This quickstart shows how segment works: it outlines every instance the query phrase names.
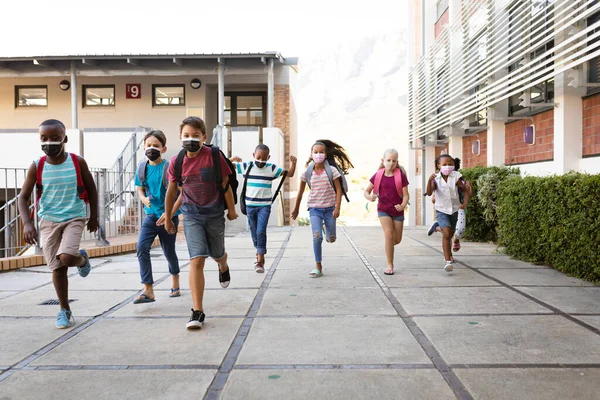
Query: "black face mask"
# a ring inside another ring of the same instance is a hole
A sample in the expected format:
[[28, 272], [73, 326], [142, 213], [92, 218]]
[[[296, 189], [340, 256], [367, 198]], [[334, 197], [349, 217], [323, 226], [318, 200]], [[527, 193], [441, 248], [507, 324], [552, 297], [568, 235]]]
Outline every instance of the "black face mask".
[[148, 148], [145, 152], [146, 157], [151, 161], [156, 161], [159, 157], [160, 159], [161, 154], [160, 150], [159, 150], [155, 148]]
[[256, 161], [254, 161], [254, 165], [258, 168], [262, 168], [266, 166], [266, 162]]
[[201, 144], [199, 140], [185, 139], [182, 142], [183, 148], [187, 151], [194, 153], [200, 150], [201, 146]]
[[60, 142], [48, 142], [42, 143], [41, 147], [43, 152], [49, 157], [53, 158], [58, 156], [63, 152], [63, 148], [64, 142], [62, 141]]

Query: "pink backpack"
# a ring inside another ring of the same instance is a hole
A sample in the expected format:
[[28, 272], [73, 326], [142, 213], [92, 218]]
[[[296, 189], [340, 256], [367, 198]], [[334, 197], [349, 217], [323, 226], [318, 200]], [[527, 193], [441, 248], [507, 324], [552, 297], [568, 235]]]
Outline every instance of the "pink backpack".
[[[396, 189], [398, 193], [401, 198], [403, 197], [403, 191], [402, 178], [401, 174], [405, 172], [402, 167], [394, 169], [394, 178]], [[380, 168], [382, 169], [378, 170], [375, 176], [374, 188], [373, 190], [376, 195], [378, 195], [381, 184], [382, 179], [385, 172], [385, 168]]]

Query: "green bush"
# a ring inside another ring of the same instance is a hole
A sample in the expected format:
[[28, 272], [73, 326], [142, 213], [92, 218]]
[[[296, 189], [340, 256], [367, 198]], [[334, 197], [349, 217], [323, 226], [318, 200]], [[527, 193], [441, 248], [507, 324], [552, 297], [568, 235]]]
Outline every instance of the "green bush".
[[[471, 183], [473, 190], [473, 195], [467, 209], [467, 223], [464, 236], [466, 240], [488, 242], [490, 241], [497, 242], [497, 222], [494, 217], [490, 218], [491, 211], [495, 202], [496, 187], [500, 185], [502, 181], [513, 175], [518, 175], [520, 172], [518, 168], [508, 167], [479, 167], [461, 169], [460, 171], [464, 178]], [[484, 198], [483, 205], [478, 196], [480, 182], [482, 183], [484, 192], [487, 196]], [[485, 175], [485, 178], [479, 179]]]
[[497, 198], [497, 206], [499, 244], [506, 246], [507, 254], [525, 261], [547, 265], [574, 276], [596, 282], [600, 282], [600, 253], [598, 249], [600, 242], [600, 175], [591, 175], [576, 173], [572, 173], [561, 176], [541, 177], [511, 177], [498, 187]]

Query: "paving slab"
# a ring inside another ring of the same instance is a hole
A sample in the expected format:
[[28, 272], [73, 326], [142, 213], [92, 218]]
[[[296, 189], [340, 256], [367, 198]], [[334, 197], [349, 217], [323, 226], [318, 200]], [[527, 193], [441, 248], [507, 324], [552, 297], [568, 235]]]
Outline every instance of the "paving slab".
[[291, 270], [277, 270], [273, 276], [269, 286], [271, 288], [374, 288], [378, 286], [367, 269], [357, 270], [359, 269], [346, 270], [335, 268], [327, 269], [325, 265], [323, 271], [323, 276], [316, 278], [311, 278], [309, 274], [315, 265], [308, 265], [304, 267]]
[[266, 293], [259, 311], [259, 315], [375, 315], [396, 315], [396, 311], [379, 288], [367, 289], [355, 289], [351, 290], [343, 289], [280, 289], [270, 288]]
[[[136, 291], [141, 289], [143, 285], [140, 282], [141, 279], [139, 275], [134, 273], [120, 274], [94, 274], [94, 271], [92, 271], [87, 277], [83, 278], [78, 275], [73, 276], [69, 278], [69, 291], [132, 291], [130, 290]], [[37, 289], [37, 291], [55, 291], [54, 286], [50, 284]], [[154, 274], [154, 279], [156, 280], [165, 275], [158, 274]]]
[[[260, 274], [249, 270], [241, 270], [235, 271], [232, 269], [230, 274], [231, 278], [231, 282], [229, 288], [233, 289], [242, 288], [260, 288], [266, 275], [265, 273]], [[227, 290], [222, 288], [219, 282], [217, 269], [213, 270], [204, 270], [205, 282], [205, 288], [213, 289], [218, 288], [218, 289]], [[189, 289], [189, 272], [185, 271], [180, 274], [180, 287], [184, 289]], [[171, 284], [169, 278], [161, 283], [155, 286], [155, 290], [167, 290], [171, 288]]]
[[[232, 271], [246, 270], [244, 271], [254, 271], [254, 264], [256, 261], [255, 255], [244, 258], [228, 258], [228, 265]], [[218, 269], [218, 265], [213, 259], [208, 259], [205, 263], [204, 271], [215, 271]], [[271, 267], [275, 258], [277, 253], [273, 252], [265, 257], [265, 270]], [[187, 269], [189, 270], [189, 266]]]
[[[40, 303], [49, 300], [57, 300], [57, 295], [53, 292], [36, 290], [23, 292], [9, 298], [0, 300], [0, 316], [10, 316], [29, 317], [38, 316], [55, 317], [59, 309], [59, 305], [40, 305]], [[68, 297], [74, 301], [70, 305], [75, 318], [88, 317], [99, 315], [135, 294], [135, 291], [119, 291], [101, 292], [81, 291], [71, 290]]]
[[40, 371], [23, 371], [17, 372], [5, 381], [0, 384], [0, 390], [3, 399], [76, 399], [88, 398], [113, 400], [118, 399], [154, 399], [158, 400], [171, 399], [176, 400], [202, 397], [213, 379], [216, 371], [208, 370], [83, 370], [58, 371], [42, 370]]
[[1, 291], [0, 291], [0, 299], [4, 299], [4, 298], [12, 296], [20, 292]]
[[501, 287], [440, 287], [436, 288], [400, 288], [391, 290], [409, 314], [431, 314], [436, 315], [453, 314], [536, 313], [544, 313], [553, 314], [550, 310], [522, 296], [507, 288]]
[[[440, 252], [428, 247], [422, 246], [406, 246], [404, 247], [399, 247], [396, 251], [396, 257], [411, 256], [418, 256], [437, 257], [444, 258]], [[367, 257], [372, 256], [385, 256], [384, 244], [382, 243], [376, 247], [366, 247], [359, 245], [358, 246], [362, 253]]]
[[51, 284], [52, 280], [52, 275], [50, 274], [31, 272], [19, 271], [10, 271], [8, 272], [0, 273], [0, 290], [5, 291], [15, 291], [28, 290], [45, 284], [49, 284], [53, 291], [54, 290]]
[[[0, 321], [0, 335], [2, 339], [0, 342], [0, 365], [8, 366], [16, 363], [50, 343], [71, 330], [72, 328], [62, 330], [55, 328], [55, 319], [46, 319], [2, 318]], [[74, 327], [86, 321], [78, 318]], [[2, 392], [0, 385], [0, 393]]]
[[[141, 317], [174, 316], [189, 317], [192, 304], [192, 298], [189, 290], [182, 290], [182, 297], [172, 298], [168, 298], [169, 291], [155, 291], [156, 301], [152, 303], [136, 304], [128, 304], [116, 312], [111, 316], [120, 317]], [[204, 310], [207, 315], [211, 317], [216, 316], [241, 316], [246, 315], [253, 300], [258, 292], [258, 289], [242, 289], [238, 290], [206, 290], [204, 294]]]
[[388, 399], [455, 399], [454, 395], [437, 370], [422, 369], [420, 370], [258, 370], [234, 370], [231, 374], [228, 382], [222, 394], [222, 399], [286, 399], [290, 400], [319, 399], [371, 399], [375, 400]]
[[600, 313], [600, 287], [596, 286], [594, 287], [553, 287], [549, 288], [537, 287], [521, 287], [519, 289], [567, 313]]
[[600, 329], [600, 315], [596, 315], [598, 316], [576, 316], [576, 318], [581, 320], [589, 324], [590, 325]]
[[[239, 364], [344, 364], [421, 363], [429, 363], [429, 360], [423, 351], [400, 318], [382, 317], [337, 317], [335, 318], [275, 318], [255, 319], [247, 339], [238, 359]], [[384, 340], [370, 340], [376, 337], [386, 338]]]
[[485, 271], [485, 273], [506, 283], [513, 286], [526, 285], [555, 286], [595, 286], [591, 283], [577, 278], [571, 277], [551, 268], [540, 268], [538, 269], [496, 269]]
[[[93, 269], [92, 274], [107, 274], [111, 273], [113, 274], [124, 273], [139, 274], [139, 265], [137, 260], [125, 261], [120, 261], [109, 262]], [[168, 263], [166, 260], [158, 258], [151, 258], [153, 275], [161, 274], [160, 276], [164, 275], [169, 272]], [[180, 267], [182, 267], [187, 261], [180, 262]]]
[[460, 364], [483, 363], [495, 364], [518, 363], [600, 363], [600, 336], [560, 316], [475, 316], [471, 317], [417, 317], [413, 318], [433, 343], [448, 364]]
[[534, 269], [536, 268], [545, 269], [545, 266], [532, 264], [518, 260], [514, 260], [505, 255], [475, 256], [465, 256], [462, 254], [455, 254], [455, 259], [458, 261], [463, 262], [473, 268], [486, 269]]
[[440, 268], [436, 269], [395, 269], [394, 275], [386, 275], [383, 273], [384, 269], [378, 269], [378, 273], [389, 287], [412, 287], [416, 286], [423, 287], [450, 286], [499, 286], [499, 284], [473, 271], [460, 267], [449, 273]]
[[[41, 265], [43, 266], [27, 267], [26, 266], [26, 271], [29, 272], [39, 272], [51, 274], [53, 272], [45, 265]], [[96, 267], [104, 264], [110, 261], [109, 259], [103, 258], [90, 258], [90, 263], [92, 267]], [[74, 270], [71, 271], [74, 272]]]
[[34, 365], [188, 365], [210, 364], [208, 365], [220, 365], [242, 321], [237, 318], [207, 318], [201, 330], [191, 331], [184, 328], [188, 318], [179, 319], [104, 319], [86, 329], [65, 343], [35, 361]]
[[[333, 269], [360, 270], [365, 270], [364, 264], [356, 254], [342, 257], [329, 256], [323, 257], [322, 262], [323, 267], [326, 269], [335, 268]], [[293, 269], [295, 270], [299, 269], [314, 268], [315, 264], [314, 258], [312, 255], [309, 257], [301, 257], [281, 258], [276, 271]]]
[[[352, 247], [348, 245], [343, 246], [336, 243], [331, 244], [329, 243], [323, 243], [322, 252], [323, 256], [331, 257], [348, 256], [356, 256], [356, 254]], [[298, 257], [306, 258], [313, 257], [314, 255], [312, 244], [306, 247], [300, 248], [286, 248], [284, 253], [283, 258], [300, 258]]]
[[454, 371], [475, 398], [481, 399], [500, 400], [526, 399], [531, 400], [562, 400], [566, 399], [589, 400], [598, 400], [600, 391], [600, 369], [565, 369], [561, 368], [527, 369], [506, 369], [454, 369]]
[[[396, 270], [407, 269], [443, 269], [444, 265], [443, 255], [439, 254], [434, 257], [430, 256], [408, 255], [396, 253], [394, 260], [395, 268]], [[387, 260], [385, 256], [380, 253], [377, 255], [366, 256], [368, 261], [376, 268], [387, 268]], [[459, 264], [454, 264], [455, 269], [459, 269], [466, 268]]]

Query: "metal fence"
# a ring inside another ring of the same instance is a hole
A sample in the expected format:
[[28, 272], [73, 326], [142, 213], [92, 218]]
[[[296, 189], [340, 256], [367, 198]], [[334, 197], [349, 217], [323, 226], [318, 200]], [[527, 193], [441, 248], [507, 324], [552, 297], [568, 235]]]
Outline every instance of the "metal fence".
[[[139, 127], [131, 136], [129, 140], [111, 168], [90, 168], [93, 177], [98, 191], [98, 208], [99, 228], [97, 232], [91, 233], [84, 230], [82, 240], [96, 240], [97, 245], [104, 246], [109, 244], [109, 238], [138, 232], [144, 217], [143, 207], [139, 199], [134, 182], [138, 162], [143, 159], [143, 148], [142, 144], [143, 136], [150, 128]], [[41, 243], [33, 247], [23, 242], [23, 228], [18, 207], [19, 194], [27, 173], [27, 169], [21, 168], [0, 168], [0, 191], [4, 196], [5, 204], [0, 207], [0, 258], [22, 255], [26, 252], [39, 253]], [[39, 223], [36, 212], [33, 223], [39, 231]], [[30, 204], [30, 209], [35, 206], [35, 189]]]

